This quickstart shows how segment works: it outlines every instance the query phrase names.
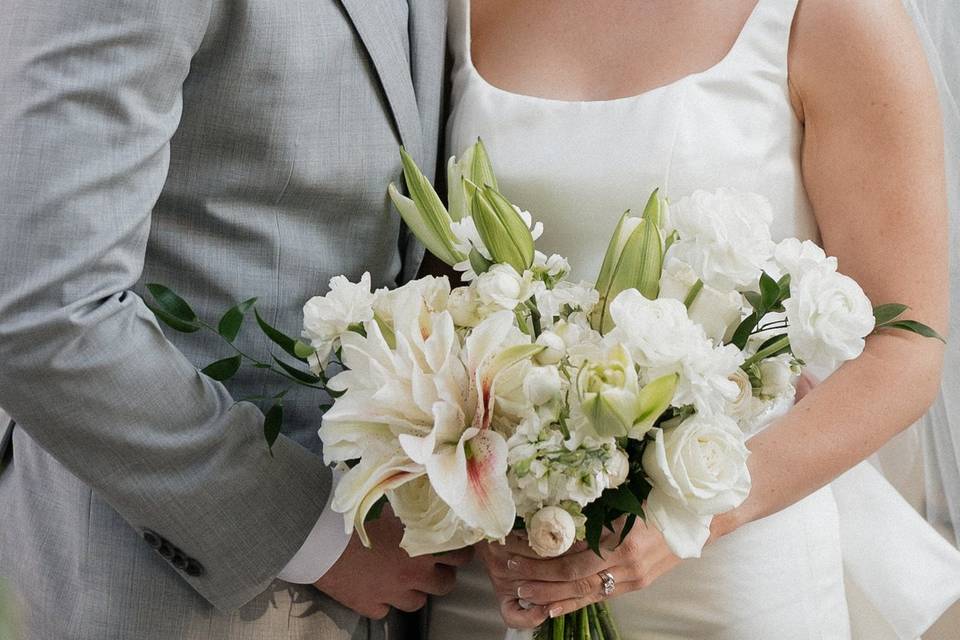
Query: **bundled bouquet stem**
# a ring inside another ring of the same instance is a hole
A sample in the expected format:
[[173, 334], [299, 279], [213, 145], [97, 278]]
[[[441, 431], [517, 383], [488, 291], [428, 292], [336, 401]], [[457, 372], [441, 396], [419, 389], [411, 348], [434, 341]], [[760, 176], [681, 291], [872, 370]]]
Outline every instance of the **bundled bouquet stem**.
[[[573, 282], [566, 259], [535, 250], [543, 226], [501, 194], [486, 150], [480, 141], [448, 165], [448, 207], [406, 153], [400, 150], [408, 197], [391, 184], [387, 191], [404, 220], [429, 251], [461, 273], [463, 286], [430, 275], [395, 288], [372, 291], [368, 273], [354, 283], [341, 275], [332, 279], [327, 293], [306, 302], [301, 340], [290, 338], [255, 315], [258, 326], [286, 355], [261, 361], [238, 351], [202, 370], [217, 380], [229, 380], [244, 362], [331, 396], [319, 429], [325, 461], [344, 470], [330, 505], [344, 516], [345, 529], [369, 544], [364, 525], [386, 500], [405, 527], [401, 545], [410, 555], [439, 553], [485, 541], [502, 541], [519, 527], [540, 557], [561, 556], [579, 539], [599, 554], [604, 528], [625, 538], [638, 518], [661, 531], [671, 550], [681, 558], [700, 556], [713, 516], [741, 505], [751, 488], [745, 439], [790, 408], [803, 365], [824, 373], [862, 353], [865, 336], [879, 329], [899, 329], [939, 338], [928, 326], [902, 317], [907, 307], [893, 303], [873, 308], [861, 288], [811, 241], [770, 238], [771, 206], [760, 196], [728, 189], [695, 192], [671, 206], [654, 190], [639, 218], [626, 211], [614, 230], [596, 282]], [[200, 320], [185, 301], [164, 286], [150, 285], [157, 317], [179, 331], [213, 330], [232, 346], [254, 298], [226, 311], [216, 328]], [[545, 622], [533, 635], [544, 640], [614, 640], [620, 637], [607, 605], [602, 602]], [[283, 391], [258, 400], [266, 403], [265, 437], [271, 445], [281, 431]]]

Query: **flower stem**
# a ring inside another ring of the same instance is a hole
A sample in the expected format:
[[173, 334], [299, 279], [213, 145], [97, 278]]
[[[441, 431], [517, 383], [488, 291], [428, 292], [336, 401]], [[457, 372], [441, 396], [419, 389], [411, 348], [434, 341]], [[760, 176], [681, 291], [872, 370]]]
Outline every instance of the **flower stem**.
[[749, 358], [745, 360], [741, 368], [745, 370], [752, 365], [776, 353], [789, 346], [789, 338], [786, 335], [758, 352]]
[[621, 640], [619, 632], [610, 612], [609, 606], [605, 601], [597, 604], [598, 610], [598, 617], [603, 635], [603, 640]]
[[701, 279], [697, 279], [697, 280], [692, 286], [686, 296], [684, 300], [684, 304], [687, 309], [689, 309], [703, 288], [704, 284]]

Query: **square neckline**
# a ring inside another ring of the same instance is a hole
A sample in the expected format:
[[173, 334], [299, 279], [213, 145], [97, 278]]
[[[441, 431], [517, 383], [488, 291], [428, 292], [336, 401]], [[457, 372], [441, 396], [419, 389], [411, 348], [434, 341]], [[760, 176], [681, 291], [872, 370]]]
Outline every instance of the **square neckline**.
[[464, 11], [463, 20], [463, 36], [464, 66], [469, 74], [485, 87], [496, 93], [516, 99], [535, 102], [559, 105], [602, 105], [638, 101], [648, 96], [681, 86], [712, 73], [725, 66], [740, 48], [757, 17], [765, 0], [757, 0], [740, 29], [733, 43], [724, 55], [716, 62], [704, 69], [683, 75], [674, 80], [631, 95], [608, 99], [586, 100], [570, 100], [525, 94], [505, 89], [490, 82], [481, 74], [474, 64], [472, 50], [472, 0], [463, 0]]

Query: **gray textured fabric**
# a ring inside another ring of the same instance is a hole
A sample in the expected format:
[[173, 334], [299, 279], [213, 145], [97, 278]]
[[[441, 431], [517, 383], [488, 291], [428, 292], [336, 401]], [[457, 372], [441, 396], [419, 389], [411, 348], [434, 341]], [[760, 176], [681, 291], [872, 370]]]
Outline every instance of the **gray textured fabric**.
[[[399, 179], [398, 143], [403, 143], [423, 167], [434, 167], [444, 58], [445, 0], [372, 0], [72, 0], [7, 0], [0, 26], [0, 405], [14, 417], [11, 461], [0, 474], [0, 572], [20, 592], [30, 639], [367, 637], [367, 624], [321, 596], [277, 586], [273, 579], [306, 537], [327, 499], [330, 478], [319, 457], [317, 406], [324, 398], [293, 391], [285, 403], [287, 432], [269, 456], [262, 440], [260, 412], [233, 399], [263, 394], [262, 375], [246, 369], [225, 387], [198, 374], [195, 369], [229, 353], [207, 334], [183, 335], [161, 330], [140, 296], [145, 282], [163, 282], [182, 293], [208, 321], [236, 301], [255, 295], [265, 319], [296, 333], [303, 300], [324, 290], [331, 275], [370, 272], [376, 287], [413, 275], [422, 251], [407, 239], [385, 193], [386, 182]], [[153, 551], [140, 536], [149, 528], [204, 566], [204, 575], [189, 578]], [[244, 351], [267, 353], [268, 343], [250, 330], [238, 343]], [[311, 615], [293, 620], [305, 597]]]

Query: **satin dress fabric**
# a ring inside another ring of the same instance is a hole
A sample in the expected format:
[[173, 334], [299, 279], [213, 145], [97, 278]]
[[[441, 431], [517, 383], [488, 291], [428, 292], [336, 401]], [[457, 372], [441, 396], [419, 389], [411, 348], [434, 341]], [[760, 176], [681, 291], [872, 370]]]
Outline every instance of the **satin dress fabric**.
[[[611, 233], [624, 209], [640, 210], [655, 187], [674, 200], [699, 189], [730, 187], [762, 194], [772, 203], [774, 240], [792, 236], [819, 241], [818, 228], [801, 179], [800, 151], [803, 129], [791, 107], [787, 79], [787, 49], [797, 0], [759, 0], [727, 55], [709, 68], [635, 96], [603, 101], [565, 101], [522, 95], [494, 87], [479, 74], [470, 57], [469, 0], [451, 0], [449, 42], [454, 63], [451, 108], [447, 132], [447, 155], [457, 154], [481, 136], [491, 156], [503, 194], [545, 224], [539, 248], [569, 259], [574, 281], [595, 279]], [[960, 596], [960, 554], [921, 519], [877, 472], [864, 462], [846, 476], [776, 514], [744, 526], [704, 549], [702, 558], [686, 560], [646, 589], [610, 599], [625, 640], [730, 639], [851, 639], [851, 615], [880, 616], [889, 638], [915, 638]], [[456, 591], [431, 603], [428, 633], [430, 640], [489, 640], [502, 638], [506, 630], [497, 612], [497, 602], [482, 567], [475, 563], [461, 572]], [[848, 589], [856, 593], [856, 611], [848, 609]]]

